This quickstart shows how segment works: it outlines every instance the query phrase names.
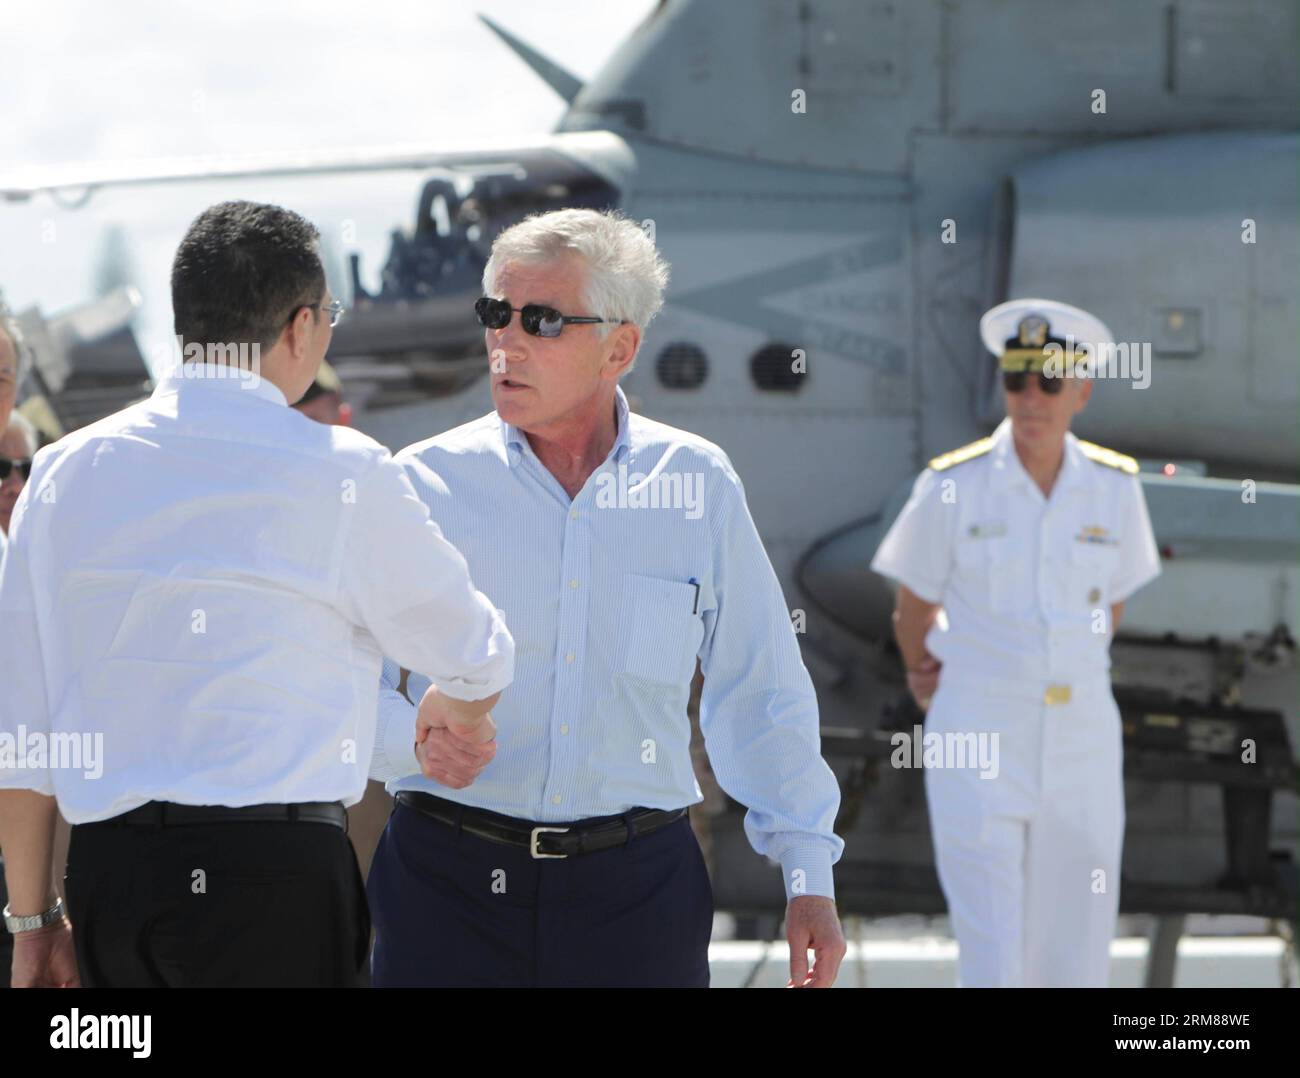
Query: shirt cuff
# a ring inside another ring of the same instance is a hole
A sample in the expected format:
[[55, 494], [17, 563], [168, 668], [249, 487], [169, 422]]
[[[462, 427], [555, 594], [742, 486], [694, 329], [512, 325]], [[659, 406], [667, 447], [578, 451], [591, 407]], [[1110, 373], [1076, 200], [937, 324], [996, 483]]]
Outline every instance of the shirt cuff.
[[512, 670], [507, 670], [479, 686], [461, 679], [449, 680], [434, 678], [430, 679], [440, 694], [462, 702], [470, 702], [485, 699], [503, 690], [511, 684], [513, 677]]
[[483, 683], [475, 683], [463, 678], [447, 679], [429, 678], [439, 693], [462, 702], [482, 700], [502, 691], [512, 683], [514, 674], [514, 644], [501, 611], [494, 608], [493, 624], [494, 628], [489, 648], [492, 659], [482, 667], [485, 676]]
[[795, 843], [781, 855], [780, 860], [787, 901], [805, 895], [816, 895], [834, 899], [834, 888], [831, 853], [824, 844], [813, 840]]

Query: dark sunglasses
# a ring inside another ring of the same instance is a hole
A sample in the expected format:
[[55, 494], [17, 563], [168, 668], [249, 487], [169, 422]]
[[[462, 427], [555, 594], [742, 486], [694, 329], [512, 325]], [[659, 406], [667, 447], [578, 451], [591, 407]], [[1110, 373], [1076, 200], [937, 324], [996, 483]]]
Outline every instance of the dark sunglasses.
[[[1004, 389], [1011, 394], [1023, 392], [1030, 372], [1020, 371], [1003, 371], [1002, 376]], [[1062, 391], [1065, 382], [1064, 378], [1051, 376], [1041, 371], [1037, 374], [1039, 390], [1044, 394], [1053, 395]]]
[[575, 316], [565, 315], [551, 307], [529, 303], [520, 309], [512, 308], [508, 301], [481, 296], [475, 303], [474, 308], [479, 324], [489, 329], [500, 329], [508, 325], [514, 312], [518, 311], [521, 315], [521, 325], [525, 332], [531, 335], [544, 338], [554, 338], [560, 335], [565, 325], [613, 323], [624, 324], [624, 320], [610, 320], [587, 316]]
[[0, 456], [0, 482], [8, 479], [16, 466], [25, 482], [30, 478], [32, 463], [31, 459], [11, 460]]

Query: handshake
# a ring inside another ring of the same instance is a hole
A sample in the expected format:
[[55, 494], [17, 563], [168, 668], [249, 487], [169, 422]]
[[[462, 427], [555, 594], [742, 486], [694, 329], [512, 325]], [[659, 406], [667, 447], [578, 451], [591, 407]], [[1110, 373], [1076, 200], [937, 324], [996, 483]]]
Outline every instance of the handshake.
[[439, 693], [436, 687], [430, 686], [420, 701], [417, 711], [415, 753], [422, 774], [444, 786], [459, 790], [470, 785], [494, 757], [496, 750], [496, 728], [489, 711], [500, 697], [500, 692], [482, 700], [464, 701]]

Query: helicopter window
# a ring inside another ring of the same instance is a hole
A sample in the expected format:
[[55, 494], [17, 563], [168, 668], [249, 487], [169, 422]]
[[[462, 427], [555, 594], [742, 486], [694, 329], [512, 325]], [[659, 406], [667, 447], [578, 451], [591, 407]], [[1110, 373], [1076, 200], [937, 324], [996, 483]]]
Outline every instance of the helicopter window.
[[792, 393], [799, 390], [808, 375], [796, 370], [795, 348], [787, 344], [773, 343], [764, 346], [751, 357], [750, 366], [751, 377], [758, 388], [765, 391], [784, 392]]
[[663, 347], [656, 360], [655, 369], [658, 380], [665, 388], [685, 390], [698, 388], [706, 379], [708, 371], [707, 357], [701, 348], [689, 342], [673, 342]]

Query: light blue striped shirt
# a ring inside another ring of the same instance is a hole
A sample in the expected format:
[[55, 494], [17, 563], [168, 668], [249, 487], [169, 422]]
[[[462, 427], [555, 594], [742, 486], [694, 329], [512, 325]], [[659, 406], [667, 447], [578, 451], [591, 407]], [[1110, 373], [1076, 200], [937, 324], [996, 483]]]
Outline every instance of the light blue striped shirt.
[[[780, 586], [746, 506], [743, 487], [724, 451], [701, 437], [630, 413], [623, 390], [617, 389], [617, 442], [574, 500], [535, 455], [525, 434], [493, 413], [410, 447], [396, 455], [434, 520], [466, 558], [475, 584], [501, 609], [516, 642], [515, 679], [492, 712], [498, 729], [497, 755], [472, 785], [456, 791], [421, 776], [413, 753], [415, 708], [397, 692], [400, 668], [386, 660], [381, 681], [377, 743], [371, 774], [394, 792], [411, 789], [520, 818], [551, 823], [619, 813], [634, 807], [675, 808], [701, 801], [689, 752], [688, 698], [697, 656], [704, 675], [700, 720], [710, 761], [722, 789], [748, 808], [744, 828], [755, 851], [781, 863], [787, 894], [833, 895], [832, 870], [844, 844], [831, 830], [840, 800], [836, 779], [820, 755], [818, 707]], [[406, 691], [417, 703], [430, 681], [412, 671]]]

